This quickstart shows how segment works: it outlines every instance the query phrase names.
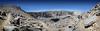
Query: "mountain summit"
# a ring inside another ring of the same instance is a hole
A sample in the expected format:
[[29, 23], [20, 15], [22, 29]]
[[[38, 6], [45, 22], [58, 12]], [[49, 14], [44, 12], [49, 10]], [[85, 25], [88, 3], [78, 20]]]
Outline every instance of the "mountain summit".
[[89, 12], [85, 13], [83, 13], [71, 11], [53, 11], [39, 12], [26, 12], [23, 10], [18, 6], [12, 5], [14, 6], [8, 5], [1, 5], [0, 8], [0, 31], [100, 31], [100, 4], [97, 4], [94, 8], [93, 6], [93, 10], [92, 8]]

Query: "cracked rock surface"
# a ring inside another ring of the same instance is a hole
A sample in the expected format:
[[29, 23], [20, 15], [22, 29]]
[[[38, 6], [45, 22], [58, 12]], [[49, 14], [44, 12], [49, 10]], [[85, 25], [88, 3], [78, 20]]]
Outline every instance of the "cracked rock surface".
[[18, 6], [14, 6], [6, 5], [8, 6], [4, 5], [0, 6], [0, 31], [100, 31], [100, 20], [99, 22], [100, 18], [100, 4], [98, 3], [95, 7], [88, 12], [86, 13], [81, 13], [73, 11], [54, 11], [40, 12], [26, 12], [19, 7]]

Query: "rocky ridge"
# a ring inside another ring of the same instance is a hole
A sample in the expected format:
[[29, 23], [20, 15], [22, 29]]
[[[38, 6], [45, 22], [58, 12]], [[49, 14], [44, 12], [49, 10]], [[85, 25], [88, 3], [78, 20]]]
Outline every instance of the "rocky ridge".
[[99, 18], [100, 20], [100, 4], [97, 4], [95, 7], [88, 12], [86, 13], [82, 13], [76, 14], [79, 12], [69, 11], [54, 11], [40, 12], [26, 12], [19, 7], [17, 6], [6, 6], [4, 5], [0, 6], [0, 31], [100, 31], [100, 26], [99, 22], [100, 24]]

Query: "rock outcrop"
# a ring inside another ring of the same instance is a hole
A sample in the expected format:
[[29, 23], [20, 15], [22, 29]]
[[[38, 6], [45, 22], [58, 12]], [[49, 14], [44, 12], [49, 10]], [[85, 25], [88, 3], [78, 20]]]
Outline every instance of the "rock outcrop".
[[97, 4], [95, 7], [88, 12], [86, 13], [81, 13], [73, 11], [54, 11], [40, 12], [26, 12], [19, 7], [17, 6], [10, 6], [4, 5], [0, 6], [0, 31], [100, 31], [100, 20], [99, 22], [100, 16], [100, 4]]

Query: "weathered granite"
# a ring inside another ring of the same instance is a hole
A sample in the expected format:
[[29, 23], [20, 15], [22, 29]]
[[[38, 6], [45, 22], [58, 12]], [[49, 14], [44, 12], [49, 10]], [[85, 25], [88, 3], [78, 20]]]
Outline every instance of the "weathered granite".
[[100, 16], [100, 4], [97, 4], [95, 7], [88, 12], [87, 13], [83, 13], [72, 11], [54, 11], [40, 12], [27, 12], [23, 11], [20, 7], [16, 6], [14, 6], [4, 5], [0, 6], [0, 31], [100, 31], [100, 20], [99, 22]]

